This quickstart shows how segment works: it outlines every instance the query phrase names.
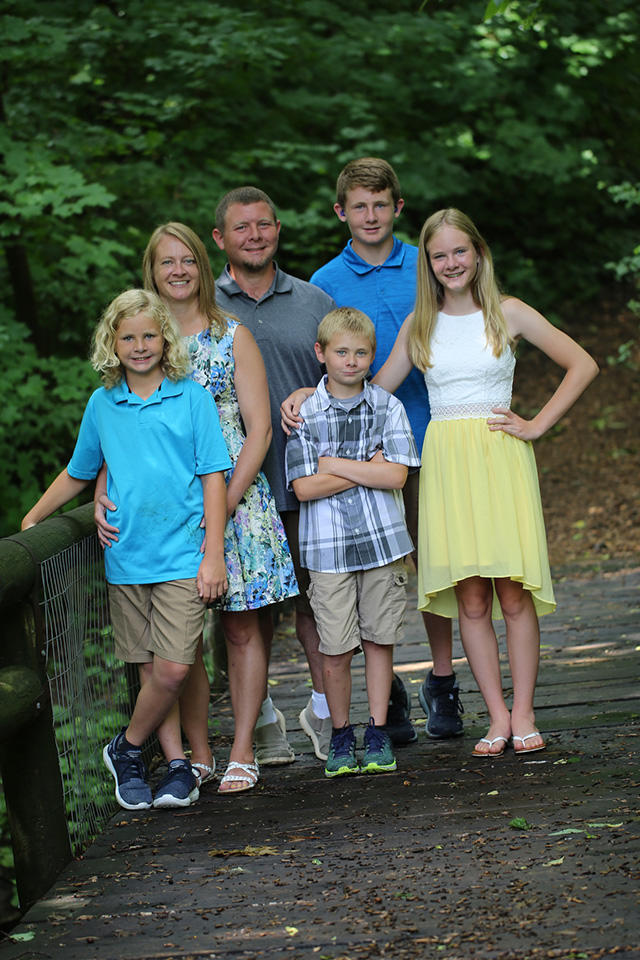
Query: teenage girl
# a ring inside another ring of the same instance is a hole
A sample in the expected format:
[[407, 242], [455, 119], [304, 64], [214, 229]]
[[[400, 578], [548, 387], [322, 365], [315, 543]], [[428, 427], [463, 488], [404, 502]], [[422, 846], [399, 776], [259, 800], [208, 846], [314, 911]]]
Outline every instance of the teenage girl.
[[[547, 432], [575, 402], [598, 372], [597, 364], [578, 344], [523, 301], [499, 294], [489, 248], [468, 216], [451, 207], [430, 216], [420, 234], [416, 308], [403, 325], [388, 360], [373, 380], [393, 393], [415, 365], [424, 372], [432, 411], [423, 449], [420, 488], [418, 588], [419, 609], [452, 618], [458, 616], [464, 650], [489, 712], [490, 727], [472, 751], [477, 757], [501, 756], [510, 740], [519, 756], [545, 748], [534, 719], [534, 695], [539, 659], [539, 615], [555, 610], [535, 461], [531, 442]], [[521, 337], [532, 343], [567, 372], [555, 392], [530, 421], [510, 410], [515, 346]], [[503, 698], [497, 642], [491, 617], [504, 616], [514, 700], [510, 712]]]

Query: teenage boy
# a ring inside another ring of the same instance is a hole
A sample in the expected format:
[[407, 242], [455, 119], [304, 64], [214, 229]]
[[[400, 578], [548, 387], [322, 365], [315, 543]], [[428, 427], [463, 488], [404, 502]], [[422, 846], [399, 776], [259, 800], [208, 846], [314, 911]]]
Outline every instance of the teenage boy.
[[[377, 339], [377, 349], [370, 369], [374, 375], [390, 354], [400, 327], [415, 304], [417, 248], [393, 237], [394, 225], [404, 206], [398, 179], [391, 165], [381, 158], [365, 157], [350, 161], [338, 175], [334, 212], [349, 227], [351, 238], [341, 253], [314, 273], [310, 282], [327, 292], [339, 306], [352, 305], [365, 312], [373, 321]], [[433, 667], [419, 689], [419, 700], [427, 716], [427, 732], [430, 737], [438, 739], [461, 735], [463, 731], [457, 681], [453, 670], [451, 621], [428, 613], [422, 613], [432, 653]], [[418, 450], [421, 451], [427, 424], [430, 418], [428, 394], [422, 374], [415, 368], [396, 393], [406, 410]], [[414, 544], [417, 544], [419, 471], [409, 475], [403, 491], [408, 529]], [[390, 719], [398, 722], [402, 718], [395, 713]], [[399, 701], [399, 694], [394, 693], [394, 707]], [[401, 683], [396, 676], [394, 684]]]
[[[309, 597], [320, 638], [324, 687], [331, 715], [332, 733], [325, 774], [328, 778], [361, 772], [378, 773], [397, 769], [391, 741], [385, 728], [393, 674], [393, 648], [400, 635], [406, 600], [406, 572], [401, 560], [413, 549], [405, 523], [401, 492], [410, 468], [419, 466], [419, 458], [403, 406], [395, 397], [365, 380], [376, 350], [375, 330], [369, 318], [360, 311], [345, 306], [329, 312], [318, 328], [315, 354], [327, 371], [317, 388], [301, 407], [302, 424], [288, 436], [286, 452], [287, 481], [301, 503], [299, 532], [301, 563], [310, 574]], [[363, 648], [370, 720], [364, 734], [364, 756], [360, 765], [355, 756], [355, 735], [349, 720], [351, 692], [351, 662], [354, 652]]]

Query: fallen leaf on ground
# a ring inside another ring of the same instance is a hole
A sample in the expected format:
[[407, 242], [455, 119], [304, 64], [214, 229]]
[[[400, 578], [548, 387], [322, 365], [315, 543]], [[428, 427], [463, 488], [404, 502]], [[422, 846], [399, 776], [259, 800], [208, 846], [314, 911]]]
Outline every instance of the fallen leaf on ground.
[[209, 851], [209, 857], [216, 857], [243, 856], [250, 856], [254, 857], [261, 856], [269, 856], [278, 855], [278, 850], [272, 846], [254, 846], [248, 845], [241, 849], [214, 849]]

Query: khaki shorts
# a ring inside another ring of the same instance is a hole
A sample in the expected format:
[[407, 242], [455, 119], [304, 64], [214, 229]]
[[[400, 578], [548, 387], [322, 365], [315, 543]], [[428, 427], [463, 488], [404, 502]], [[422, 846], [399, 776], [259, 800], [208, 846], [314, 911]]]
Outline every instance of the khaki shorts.
[[136, 585], [120, 585], [108, 584], [108, 589], [111, 620], [115, 638], [115, 651], [118, 658], [131, 663], [150, 663], [156, 655], [171, 662], [183, 664], [193, 664], [198, 641], [203, 628], [205, 606], [198, 595], [195, 577], [161, 583]]
[[362, 640], [383, 645], [393, 645], [401, 639], [406, 600], [407, 571], [401, 559], [383, 567], [347, 573], [323, 573], [310, 571], [309, 598], [320, 638], [319, 652], [329, 655], [338, 655], [358, 648]]
[[309, 571], [300, 565], [299, 535], [299, 510], [294, 510], [280, 511], [280, 514], [291, 554], [300, 594], [294, 598], [296, 611], [314, 617], [312, 609], [307, 598], [310, 580]]

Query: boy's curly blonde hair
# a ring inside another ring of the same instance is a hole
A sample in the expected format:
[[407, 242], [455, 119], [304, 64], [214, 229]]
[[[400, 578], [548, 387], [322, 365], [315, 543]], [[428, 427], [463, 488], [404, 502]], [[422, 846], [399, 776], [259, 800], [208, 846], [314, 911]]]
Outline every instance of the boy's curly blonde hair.
[[112, 388], [122, 381], [124, 372], [115, 350], [117, 332], [122, 321], [143, 313], [155, 324], [164, 341], [161, 369], [167, 378], [174, 382], [184, 378], [190, 373], [191, 365], [188, 354], [173, 316], [156, 293], [140, 289], [130, 289], [117, 296], [108, 306], [102, 316], [94, 333], [91, 363], [94, 369], [100, 373], [106, 389]]

